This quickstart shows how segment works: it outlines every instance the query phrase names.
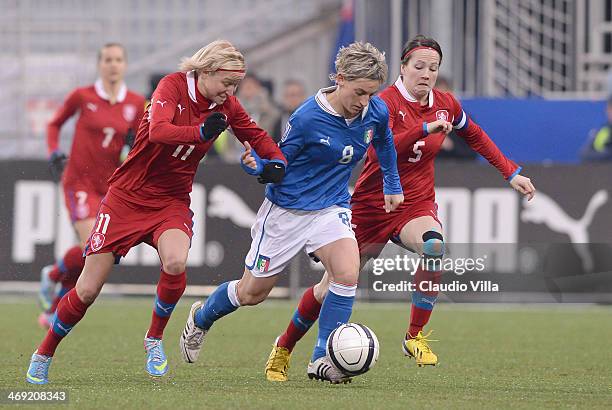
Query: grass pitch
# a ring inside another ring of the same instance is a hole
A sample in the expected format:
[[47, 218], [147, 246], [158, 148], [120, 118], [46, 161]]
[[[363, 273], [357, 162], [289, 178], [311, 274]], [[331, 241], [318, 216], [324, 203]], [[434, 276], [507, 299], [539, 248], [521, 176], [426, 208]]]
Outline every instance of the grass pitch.
[[[441, 360], [438, 367], [419, 368], [401, 353], [400, 342], [407, 320], [407, 305], [356, 303], [352, 321], [364, 323], [374, 330], [381, 342], [381, 354], [375, 369], [346, 385], [333, 385], [309, 380], [304, 372], [317, 334], [314, 328], [297, 347], [292, 356], [289, 383], [275, 384], [265, 381], [263, 369], [274, 338], [284, 329], [295, 307], [295, 302], [267, 302], [257, 307], [241, 309], [213, 327], [198, 363], [189, 365], [183, 362], [178, 349], [178, 339], [192, 301], [186, 298], [179, 304], [165, 332], [165, 348], [170, 364], [170, 372], [162, 379], [153, 379], [145, 373], [142, 341], [151, 315], [152, 299], [123, 299], [101, 298], [60, 346], [50, 371], [50, 384], [38, 390], [68, 390], [69, 403], [58, 407], [127, 409], [138, 408], [273, 408], [280, 409], [303, 408], [495, 408], [610, 408], [612, 404], [612, 309], [604, 307], [566, 306], [501, 306], [438, 305], [428, 329], [436, 329], [432, 337], [441, 341], [431, 345]], [[45, 333], [36, 324], [37, 308], [34, 299], [2, 297], [0, 321], [0, 390], [37, 389], [24, 381], [30, 356]]]

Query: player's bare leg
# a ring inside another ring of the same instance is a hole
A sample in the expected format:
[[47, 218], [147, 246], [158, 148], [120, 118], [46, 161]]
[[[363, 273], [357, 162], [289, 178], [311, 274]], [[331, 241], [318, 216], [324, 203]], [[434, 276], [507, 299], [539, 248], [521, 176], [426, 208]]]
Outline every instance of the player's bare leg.
[[26, 379], [29, 383], [38, 384], [48, 384], [48, 372], [52, 357], [59, 343], [84, 316], [88, 307], [92, 304], [99, 294], [112, 268], [115, 259], [112, 253], [92, 254], [86, 258], [83, 271], [77, 282], [76, 286], [63, 296], [58, 305], [56, 316], [52, 327], [48, 330], [45, 338], [32, 356]]
[[[324, 274], [319, 282], [305, 291], [300, 300], [296, 310], [284, 333], [275, 339], [271, 352], [265, 366], [265, 372], [267, 380], [272, 381], [287, 381], [289, 364], [291, 353], [296, 344], [308, 331], [318, 318], [321, 306], [327, 294], [329, 286], [329, 275], [325, 270]], [[370, 258], [365, 257], [360, 257], [360, 272]]]
[[83, 271], [79, 277], [75, 287], [75, 291], [80, 300], [84, 303], [89, 305], [93, 303], [99, 294], [111, 271], [115, 261], [115, 256], [111, 253], [104, 253], [102, 254], [91, 254], [85, 258], [85, 265]]
[[76, 245], [68, 250], [62, 259], [52, 265], [45, 266], [41, 271], [41, 288], [39, 294], [40, 303], [43, 310], [39, 316], [38, 321], [41, 326], [45, 328], [49, 328], [54, 313], [61, 297], [73, 288], [84, 266], [83, 250], [95, 223], [95, 218], [87, 218], [87, 219], [76, 221], [73, 226], [79, 238], [79, 245]]
[[186, 287], [186, 275], [185, 271], [190, 242], [189, 236], [183, 231], [179, 229], [168, 229], [161, 234], [157, 242], [157, 248], [162, 266], [156, 292], [156, 297], [150, 326], [145, 336], [144, 345], [147, 356], [145, 368], [150, 375], [156, 377], [165, 375], [168, 370], [168, 363], [162, 343], [163, 332], [174, 309]]
[[323, 263], [329, 278], [328, 292], [322, 304], [319, 320], [319, 332], [316, 345], [307, 370], [308, 378], [329, 381], [333, 383], [345, 383], [350, 381], [350, 377], [346, 376], [333, 365], [325, 354], [325, 346], [330, 333], [341, 323], [346, 323], [350, 318], [356, 291], [360, 264], [357, 242], [352, 238], [342, 238], [322, 247], [315, 251], [315, 256]]
[[92, 232], [97, 218], [88, 218], [81, 220], [75, 221], [73, 225], [78, 237], [80, 242], [79, 245], [84, 249], [88, 239]]
[[422, 283], [430, 282], [439, 284], [440, 276], [440, 266], [436, 266], [435, 261], [440, 259], [444, 252], [444, 244], [441, 225], [432, 216], [421, 216], [410, 221], [401, 229], [400, 240], [405, 246], [421, 255], [424, 263], [415, 272], [413, 282], [417, 288], [412, 294], [410, 323], [401, 347], [406, 356], [414, 357], [418, 366], [438, 364], [438, 359], [429, 346], [427, 336], [422, 334], [422, 329], [428, 322], [436, 301], [438, 292], [433, 291], [419, 290]]
[[[327, 294], [329, 286], [329, 274], [325, 271], [321, 279], [318, 283], [313, 286], [313, 293], [315, 298], [318, 302], [322, 304], [324, 299]], [[366, 264], [370, 258], [361, 255], [359, 265], [359, 271], [361, 271]]]
[[164, 271], [172, 275], [179, 275], [185, 272], [185, 268], [189, 250], [190, 242], [191, 241], [188, 235], [180, 229], [169, 229], [162, 233], [158, 240], [157, 247]]
[[256, 277], [247, 269], [244, 270], [243, 276], [237, 284], [237, 296], [241, 306], [249, 306], [256, 305], [265, 300], [276, 283], [279, 276], [276, 275], [268, 277]]

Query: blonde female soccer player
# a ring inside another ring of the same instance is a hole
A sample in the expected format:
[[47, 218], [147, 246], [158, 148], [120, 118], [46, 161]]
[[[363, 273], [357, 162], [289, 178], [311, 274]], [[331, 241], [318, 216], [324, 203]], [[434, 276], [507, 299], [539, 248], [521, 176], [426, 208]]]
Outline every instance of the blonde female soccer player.
[[255, 172], [265, 182], [280, 180], [284, 172], [285, 158], [270, 136], [253, 122], [234, 96], [237, 85], [244, 76], [246, 68], [243, 55], [228, 41], [219, 40], [209, 44], [181, 63], [181, 71], [164, 77], [154, 92], [147, 115], [140, 125], [134, 146], [127, 159], [109, 180], [110, 187], [100, 206], [95, 224], [87, 244], [85, 266], [76, 286], [60, 300], [54, 323], [32, 357], [26, 378], [29, 383], [42, 384], [48, 383], [48, 370], [57, 346], [74, 326], [81, 320], [98, 295], [112, 268], [131, 248], [144, 241], [157, 250], [162, 265], [151, 322], [144, 339], [146, 358], [145, 370], [152, 376], [163, 376], [169, 368], [162, 344], [163, 331], [186, 286], [185, 268], [192, 235], [192, 215], [189, 196], [198, 165], [217, 137], [227, 126], [231, 126], [238, 139], [258, 149], [262, 156], [274, 161], [271, 167], [262, 167]]

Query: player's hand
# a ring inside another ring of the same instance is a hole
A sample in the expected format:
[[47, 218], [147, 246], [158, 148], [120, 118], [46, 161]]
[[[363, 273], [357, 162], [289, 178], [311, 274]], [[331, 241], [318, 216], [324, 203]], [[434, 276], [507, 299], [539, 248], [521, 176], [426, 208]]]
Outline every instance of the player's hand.
[[272, 160], [262, 160], [264, 163], [262, 172], [258, 178], [258, 182], [263, 184], [272, 183], [280, 183], [284, 177], [286, 169], [285, 164], [282, 160], [274, 159]]
[[386, 212], [386, 213], [390, 213], [398, 208], [400, 204], [404, 202], [404, 195], [402, 194], [397, 194], [389, 195], [385, 194], [384, 197], [384, 203], [385, 201], [384, 208]]
[[452, 123], [449, 122], [444, 120], [436, 120], [436, 121], [428, 123], [427, 124], [427, 128], [428, 134], [444, 132], [442, 133], [447, 134], [451, 132], [453, 128]]
[[57, 150], [52, 152], [49, 159], [49, 171], [53, 178], [57, 180], [61, 179], [62, 174], [66, 164], [68, 158], [66, 156], [63, 152]]
[[280, 183], [285, 174], [285, 163], [281, 160], [273, 159], [275, 160], [261, 159], [256, 152], [246, 140], [244, 143], [245, 151], [241, 156], [241, 166], [248, 174], [259, 176], [257, 181], [263, 184], [272, 183]]
[[255, 151], [250, 145], [246, 140], [243, 144], [246, 150], [241, 154], [241, 164], [243, 168], [248, 173], [252, 175], [259, 175], [263, 169], [263, 165], [261, 164], [261, 160]]
[[510, 181], [510, 185], [516, 190], [527, 197], [529, 202], [535, 195], [536, 190], [533, 184], [530, 179], [519, 174], [516, 174]]
[[221, 133], [227, 128], [227, 116], [220, 112], [213, 112], [200, 126], [200, 134], [202, 141], [208, 141], [216, 137]]

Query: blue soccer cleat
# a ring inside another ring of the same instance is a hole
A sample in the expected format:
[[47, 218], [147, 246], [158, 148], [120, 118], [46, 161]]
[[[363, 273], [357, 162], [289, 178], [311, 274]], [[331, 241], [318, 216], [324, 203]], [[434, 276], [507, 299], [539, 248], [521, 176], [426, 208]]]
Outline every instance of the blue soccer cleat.
[[144, 345], [146, 353], [147, 353], [146, 370], [151, 376], [160, 377], [166, 374], [168, 370], [168, 363], [163, 347], [162, 340], [153, 338], [146, 338], [144, 340]]
[[35, 352], [32, 356], [29, 368], [26, 376], [26, 380], [28, 383], [41, 385], [48, 383], [48, 371], [53, 357], [38, 354]]
[[47, 265], [41, 270], [41, 274], [39, 296], [39, 301], [42, 309], [45, 311], [49, 310], [53, 302], [53, 300], [56, 294], [56, 290], [57, 282], [52, 281], [49, 276], [54, 267], [53, 265]]

